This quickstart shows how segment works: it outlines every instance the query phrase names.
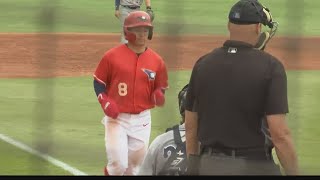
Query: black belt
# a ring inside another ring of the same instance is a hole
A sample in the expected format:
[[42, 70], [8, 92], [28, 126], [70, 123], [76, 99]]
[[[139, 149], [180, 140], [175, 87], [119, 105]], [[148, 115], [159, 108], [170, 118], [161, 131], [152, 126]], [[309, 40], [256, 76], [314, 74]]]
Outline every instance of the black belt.
[[217, 156], [220, 154], [226, 155], [227, 156], [231, 156], [235, 158], [239, 157], [240, 158], [250, 159], [255, 160], [272, 160], [272, 155], [270, 150], [265, 150], [264, 148], [254, 149], [239, 149], [223, 148], [219, 148], [204, 146], [206, 147], [201, 147], [201, 154], [208, 154], [213, 156]]
[[139, 6], [134, 6], [124, 5], [120, 5], [126, 8], [133, 9], [139, 9], [141, 7]]

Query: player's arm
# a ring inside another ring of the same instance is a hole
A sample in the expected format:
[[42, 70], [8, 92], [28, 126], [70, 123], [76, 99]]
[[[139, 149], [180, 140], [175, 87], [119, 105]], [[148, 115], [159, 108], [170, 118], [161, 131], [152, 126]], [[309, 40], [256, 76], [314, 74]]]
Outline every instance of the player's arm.
[[99, 96], [99, 94], [104, 93], [106, 92], [108, 83], [108, 72], [109, 67], [107, 54], [106, 53], [100, 61], [93, 75], [94, 81], [94, 83], [93, 84], [96, 95]]
[[286, 115], [284, 114], [278, 114], [276, 115], [268, 115], [267, 118], [268, 123], [273, 144], [274, 144], [275, 150], [276, 153], [281, 165], [284, 169], [286, 174], [289, 175], [298, 175], [298, 164], [297, 157], [294, 146], [292, 137], [290, 131], [286, 122]]
[[94, 79], [93, 83], [94, 89], [95, 92], [97, 97], [99, 96], [99, 94], [107, 92], [106, 91], [106, 85], [102, 83], [101, 84], [98, 80]]
[[155, 81], [155, 87], [157, 88], [161, 88], [163, 92], [167, 89], [168, 89], [168, 74], [166, 65], [163, 60], [157, 73], [158, 74]]
[[272, 72], [271, 78], [267, 92], [268, 96], [267, 97], [266, 109], [267, 121], [269, 127], [271, 138], [275, 148], [275, 150], [281, 165], [284, 169], [287, 175], [298, 175], [298, 162], [297, 157], [289, 127], [286, 122], [286, 113], [288, 113], [287, 86], [287, 80], [285, 71], [283, 66], [280, 62], [276, 62], [274, 68]]
[[151, 7], [151, 0], [145, 0], [146, 11], [149, 15], [151, 19], [151, 21], [153, 21], [155, 17], [155, 15]]
[[187, 157], [189, 157], [189, 155], [198, 155], [199, 153], [198, 129], [198, 117], [196, 103], [196, 98], [195, 87], [196, 77], [198, 69], [198, 62], [194, 67], [192, 72], [186, 97], [186, 105], [185, 118], [186, 138], [186, 145]]
[[151, 0], [145, 0], [145, 5], [147, 9], [150, 8], [151, 10]]
[[185, 113], [185, 119], [186, 137], [186, 148], [187, 156], [188, 158], [190, 154], [195, 155], [199, 154], [199, 150], [198, 137], [197, 135], [198, 131], [197, 132], [198, 126], [198, 117], [197, 112], [193, 112], [186, 110]]
[[106, 115], [115, 119], [119, 115], [119, 111], [117, 106], [115, 102], [109, 97], [108, 97], [106, 93], [108, 89], [107, 85], [109, 84], [108, 81], [108, 72], [109, 74], [108, 67], [108, 59], [105, 55], [100, 62], [93, 76], [94, 78], [93, 84], [95, 93], [96, 93], [99, 102], [105, 114]]
[[158, 156], [156, 155], [158, 155], [161, 143], [161, 139], [158, 135], [152, 142], [148, 149], [147, 153], [141, 166], [139, 171], [138, 175], [157, 175], [156, 172], [157, 167], [159, 169], [157, 166], [157, 160], [156, 160]]
[[119, 12], [120, 4], [120, 0], [115, 0], [115, 15], [118, 19], [120, 16], [120, 10]]
[[162, 61], [159, 69], [156, 73], [155, 86], [154, 91], [153, 91], [151, 99], [154, 104], [158, 106], [163, 106], [165, 102], [165, 97], [164, 95], [167, 88], [168, 90], [168, 75], [166, 66], [164, 62]]

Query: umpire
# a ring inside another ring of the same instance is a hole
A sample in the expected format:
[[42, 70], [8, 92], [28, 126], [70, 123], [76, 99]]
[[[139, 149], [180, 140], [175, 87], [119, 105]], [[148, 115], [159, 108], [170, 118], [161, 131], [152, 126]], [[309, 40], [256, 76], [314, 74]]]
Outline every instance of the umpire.
[[[255, 0], [239, 0], [231, 9], [229, 15], [228, 29], [231, 37], [222, 46], [203, 56], [197, 61], [193, 69], [189, 84], [189, 89], [187, 94], [186, 117], [186, 145], [189, 162], [188, 169], [189, 174], [208, 175], [281, 175], [280, 168], [273, 162], [271, 150], [273, 145], [286, 175], [298, 175], [297, 157], [290, 132], [286, 122], [286, 115], [288, 111], [287, 88], [287, 78], [283, 64], [276, 58], [262, 50], [273, 35], [277, 27], [277, 23], [273, 21], [269, 10]], [[265, 118], [271, 135], [272, 147], [266, 144], [266, 136], [262, 130], [264, 117]], [[262, 24], [272, 29], [268, 32], [262, 32]]]

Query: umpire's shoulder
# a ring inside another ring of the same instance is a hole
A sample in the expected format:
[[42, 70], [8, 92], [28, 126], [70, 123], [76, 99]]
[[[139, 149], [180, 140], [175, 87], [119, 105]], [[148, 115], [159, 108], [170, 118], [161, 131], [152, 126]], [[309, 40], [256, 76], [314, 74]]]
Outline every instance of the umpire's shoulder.
[[224, 53], [224, 47], [218, 47], [220, 48], [216, 48], [209, 52], [203, 55], [198, 59], [197, 63], [200, 64], [201, 64], [208, 60], [211, 61], [214, 59], [216, 59], [216, 57], [220, 58], [221, 53]]
[[210, 58], [212, 55], [213, 54], [218, 50], [216, 49], [199, 57], [195, 64], [194, 64], [193, 68], [199, 70], [200, 67], [208, 60], [210, 60], [209, 56]]
[[268, 61], [269, 64], [273, 67], [279, 67], [284, 69], [284, 65], [282, 61], [278, 58], [267, 52], [266, 51], [256, 50], [258, 54], [262, 57], [265, 57], [261, 59], [265, 59], [263, 60]]

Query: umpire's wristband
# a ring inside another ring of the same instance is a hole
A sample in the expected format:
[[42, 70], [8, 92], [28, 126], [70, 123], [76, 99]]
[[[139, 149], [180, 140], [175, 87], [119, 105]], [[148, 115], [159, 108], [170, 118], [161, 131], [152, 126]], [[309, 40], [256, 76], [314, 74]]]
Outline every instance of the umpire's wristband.
[[115, 10], [119, 10], [119, 7], [121, 6], [115, 6]]

